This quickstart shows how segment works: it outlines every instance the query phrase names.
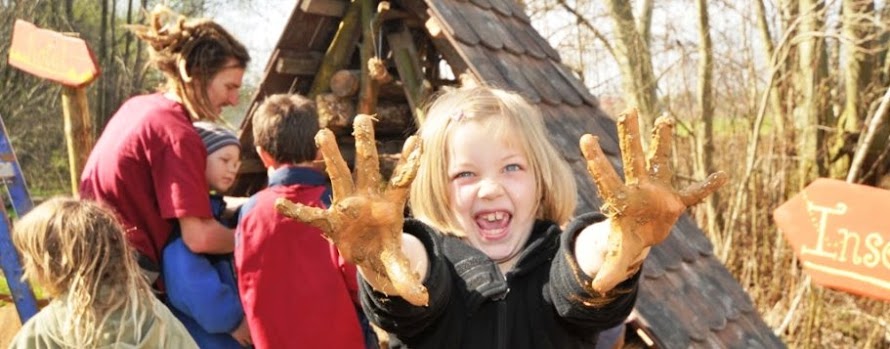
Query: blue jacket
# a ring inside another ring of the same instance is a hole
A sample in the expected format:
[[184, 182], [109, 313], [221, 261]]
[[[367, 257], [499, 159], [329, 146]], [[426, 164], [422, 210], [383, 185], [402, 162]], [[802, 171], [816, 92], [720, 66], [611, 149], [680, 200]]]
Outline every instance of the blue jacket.
[[[191, 252], [184, 243], [177, 227], [172, 240], [163, 250], [162, 270], [167, 292], [167, 300], [172, 312], [184, 325], [201, 348], [242, 348], [230, 334], [242, 321], [244, 314], [238, 294], [231, 254], [219, 255], [196, 254]], [[212, 195], [210, 199], [214, 217], [219, 218], [225, 206], [221, 196]]]

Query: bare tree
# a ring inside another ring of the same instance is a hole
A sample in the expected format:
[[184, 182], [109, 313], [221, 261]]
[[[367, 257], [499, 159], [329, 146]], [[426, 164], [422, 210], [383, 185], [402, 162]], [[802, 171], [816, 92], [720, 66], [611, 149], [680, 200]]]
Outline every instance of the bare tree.
[[[696, 129], [696, 140], [697, 146], [695, 167], [696, 177], [705, 178], [715, 171], [713, 161], [713, 118], [715, 111], [713, 99], [713, 52], [710, 32], [711, 28], [707, 0], [696, 0], [698, 14], [699, 34], [699, 49], [698, 102], [700, 106], [700, 112]], [[715, 193], [705, 201], [705, 207], [708, 231], [717, 232], [722, 230], [717, 208], [718, 193]]]
[[[634, 16], [631, 2], [624, 0], [607, 0], [606, 4], [613, 22], [613, 27], [616, 37], [614, 41], [615, 51], [622, 75], [622, 85], [629, 104], [637, 106], [640, 114], [647, 125], [652, 125], [659, 112], [657, 97], [657, 83], [654, 73], [650, 49], [648, 44], [649, 38], [641, 33], [638, 28], [649, 29], [649, 24], [638, 25]], [[651, 7], [642, 10], [644, 21], [651, 21], [652, 1], [644, 1], [643, 5]]]
[[802, 187], [820, 175], [824, 168], [820, 159], [820, 147], [821, 141], [824, 137], [824, 131], [820, 130], [820, 125], [825, 125], [830, 116], [830, 105], [825, 97], [829, 95], [829, 87], [827, 83], [828, 67], [827, 54], [825, 46], [824, 31], [825, 18], [826, 14], [824, 0], [797, 0], [801, 20], [798, 49], [798, 68], [796, 72], [796, 88], [799, 93], [797, 107], [794, 111], [794, 121], [797, 144], [796, 148], [800, 163], [799, 168], [799, 186]]
[[874, 2], [870, 0], [842, 0], [842, 28], [841, 43], [845, 65], [843, 72], [844, 86], [844, 107], [835, 125], [835, 131], [828, 156], [832, 162], [830, 166], [830, 176], [834, 178], [845, 178], [850, 168], [851, 155], [856, 144], [856, 139], [864, 123], [870, 96], [867, 91], [872, 80], [871, 72], [874, 71], [875, 59], [871, 50], [874, 45], [872, 22], [870, 18], [875, 13]]

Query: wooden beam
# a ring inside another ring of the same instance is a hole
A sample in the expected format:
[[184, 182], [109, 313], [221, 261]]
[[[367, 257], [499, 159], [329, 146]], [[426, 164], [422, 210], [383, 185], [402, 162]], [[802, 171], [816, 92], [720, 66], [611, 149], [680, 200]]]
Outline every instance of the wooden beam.
[[424, 119], [422, 109], [422, 104], [432, 91], [432, 87], [429, 81], [425, 79], [422, 69], [422, 64], [418, 56], [418, 52], [414, 44], [413, 39], [408, 29], [403, 26], [401, 29], [390, 34], [387, 37], [403, 87], [414, 117], [416, 125], [421, 125]]
[[359, 95], [359, 100], [357, 108], [357, 113], [371, 115], [376, 114], [376, 109], [378, 98], [378, 83], [372, 79], [370, 75], [369, 64], [372, 58], [376, 58], [374, 38], [378, 33], [379, 26], [373, 25], [378, 12], [377, 7], [378, 3], [377, 0], [355, 0], [361, 2], [361, 22], [363, 37], [362, 44], [360, 48], [361, 64], [361, 73], [362, 83]]
[[275, 64], [276, 73], [290, 75], [313, 75], [317, 73], [322, 63], [323, 54], [319, 52], [296, 52], [289, 50], [281, 50], [278, 58]]
[[309, 97], [313, 99], [317, 95], [328, 91], [331, 76], [336, 72], [346, 67], [354, 51], [359, 35], [360, 19], [362, 0], [355, 0], [349, 7], [347, 12], [341, 21], [340, 26], [335, 36], [325, 54], [322, 65], [319, 69], [316, 75], [309, 93]]
[[345, 14], [348, 3], [347, 1], [337, 0], [301, 0], [300, 8], [303, 12], [317, 15], [333, 17], [341, 17]]

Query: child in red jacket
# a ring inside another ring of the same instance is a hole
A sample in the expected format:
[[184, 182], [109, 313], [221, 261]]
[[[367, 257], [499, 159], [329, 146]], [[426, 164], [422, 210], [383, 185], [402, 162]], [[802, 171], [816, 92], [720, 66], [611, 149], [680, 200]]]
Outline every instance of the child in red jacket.
[[330, 242], [323, 237], [318, 229], [283, 216], [274, 207], [276, 199], [283, 197], [308, 206], [325, 207], [330, 203], [330, 192], [325, 175], [312, 165], [318, 153], [313, 137], [319, 129], [317, 114], [313, 103], [306, 98], [296, 95], [275, 95], [267, 98], [254, 115], [252, 120], [254, 141], [260, 158], [269, 172], [268, 187], [252, 196], [242, 208], [236, 234], [235, 260], [241, 299], [256, 348], [364, 348], [365, 344], [356, 304], [356, 268], [344, 262]]

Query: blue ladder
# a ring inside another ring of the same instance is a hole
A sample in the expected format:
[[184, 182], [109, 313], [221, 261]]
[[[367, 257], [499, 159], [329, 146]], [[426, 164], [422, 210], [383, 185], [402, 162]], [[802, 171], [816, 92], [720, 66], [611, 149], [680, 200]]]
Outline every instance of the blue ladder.
[[[29, 285], [21, 281], [22, 273], [22, 266], [17, 252], [12, 243], [11, 236], [12, 227], [3, 198], [0, 195], [0, 210], [2, 217], [0, 221], [0, 265], [5, 276], [19, 316], [23, 324], [30, 318], [37, 313], [38, 309], [36, 299]], [[6, 187], [14, 209], [16, 216], [20, 217], [28, 212], [34, 206], [32, 201], [19, 165], [8, 137], [8, 133], [0, 115], [0, 181]]]

